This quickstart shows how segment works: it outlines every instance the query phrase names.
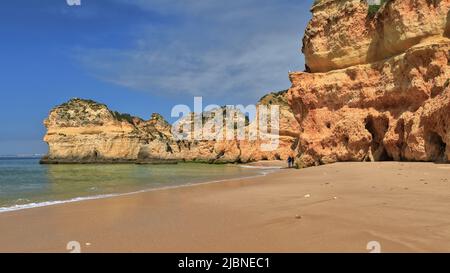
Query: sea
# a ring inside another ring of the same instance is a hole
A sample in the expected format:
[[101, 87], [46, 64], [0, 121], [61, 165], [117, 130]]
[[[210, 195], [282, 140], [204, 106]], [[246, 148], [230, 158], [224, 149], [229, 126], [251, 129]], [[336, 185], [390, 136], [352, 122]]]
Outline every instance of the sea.
[[104, 198], [154, 190], [188, 186], [203, 183], [220, 182], [240, 178], [263, 176], [277, 169], [255, 167], [230, 164], [220, 165], [192, 163], [185, 163], [165, 165], [107, 164], [41, 165], [38, 158], [8, 157], [0, 157], [0, 213], [5, 212], [86, 200]]

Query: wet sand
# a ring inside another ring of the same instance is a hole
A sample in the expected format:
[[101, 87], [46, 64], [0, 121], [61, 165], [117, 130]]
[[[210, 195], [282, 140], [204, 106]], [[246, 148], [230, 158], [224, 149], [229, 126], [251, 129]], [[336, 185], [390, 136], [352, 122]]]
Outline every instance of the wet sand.
[[0, 214], [0, 252], [67, 252], [66, 246], [69, 241], [81, 242], [81, 252], [369, 252], [366, 248], [369, 241], [379, 241], [382, 252], [450, 252], [450, 166], [425, 163], [390, 163], [343, 163], [300, 170], [284, 170], [262, 177], [135, 194], [131, 195], [10, 212]]

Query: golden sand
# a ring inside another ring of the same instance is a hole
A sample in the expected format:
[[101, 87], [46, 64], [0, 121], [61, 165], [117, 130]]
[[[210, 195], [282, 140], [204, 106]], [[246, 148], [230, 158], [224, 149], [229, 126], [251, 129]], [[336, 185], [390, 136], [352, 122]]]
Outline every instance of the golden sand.
[[380, 242], [382, 252], [450, 252], [450, 174], [448, 166], [425, 163], [390, 163], [343, 163], [300, 170], [284, 170], [262, 177], [135, 194], [131, 195], [44, 207], [0, 214], [0, 252], [66, 252], [67, 242], [76, 241], [80, 243], [82, 252], [368, 252], [367, 244], [372, 241]]

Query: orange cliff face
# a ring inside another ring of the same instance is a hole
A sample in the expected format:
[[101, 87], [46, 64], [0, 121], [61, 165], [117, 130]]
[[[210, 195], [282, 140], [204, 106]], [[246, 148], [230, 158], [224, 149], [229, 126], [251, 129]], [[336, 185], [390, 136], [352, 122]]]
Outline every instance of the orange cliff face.
[[450, 50], [449, 21], [450, 0], [390, 0], [374, 15], [369, 14], [367, 2], [358, 0], [321, 0], [312, 9], [313, 17], [306, 31], [303, 50], [309, 72], [290, 73], [292, 86], [288, 93], [289, 103], [301, 128], [297, 162], [301, 168], [340, 161], [361, 161], [365, 160], [450, 161], [450, 77], [449, 54]]
[[370, 13], [368, 4], [366, 0], [320, 0], [312, 8], [313, 17], [308, 25], [304, 35], [302, 51], [305, 55], [306, 62], [311, 72], [325, 72], [357, 65], [371, 63], [404, 53], [410, 48], [422, 42], [428, 38], [432, 40], [443, 36], [450, 27], [449, 18], [450, 0], [386, 0], [387, 4], [382, 6], [377, 13]]
[[[262, 141], [235, 140], [224, 140], [220, 141], [210, 140], [176, 140], [172, 134], [172, 127], [158, 114], [153, 114], [150, 120], [146, 121], [129, 115], [125, 115], [109, 110], [106, 105], [88, 100], [74, 99], [53, 109], [44, 123], [48, 131], [43, 140], [49, 144], [49, 154], [40, 162], [45, 163], [125, 163], [129, 162], [148, 163], [164, 163], [176, 161], [183, 161], [213, 163], [225, 163], [248, 162], [262, 160], [286, 159], [294, 154], [298, 140], [299, 126], [287, 102], [287, 92], [268, 94], [258, 103], [280, 105], [280, 141], [277, 150], [265, 152], [261, 150]], [[246, 130], [254, 124], [247, 125]]]

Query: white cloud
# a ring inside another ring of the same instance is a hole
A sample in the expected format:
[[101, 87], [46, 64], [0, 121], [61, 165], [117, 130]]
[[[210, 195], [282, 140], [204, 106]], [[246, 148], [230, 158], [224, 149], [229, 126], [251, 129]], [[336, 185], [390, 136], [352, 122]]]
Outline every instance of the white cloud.
[[254, 100], [268, 91], [289, 87], [288, 70], [302, 70], [304, 66], [302, 57], [299, 51], [300, 41], [307, 18], [309, 4], [299, 4], [293, 1], [284, 0], [280, 1], [233, 0], [225, 1], [199, 0], [193, 1], [171, 0], [155, 0], [151, 1], [135, 0], [134, 4], [145, 10], [177, 17], [177, 23], [154, 26], [141, 26], [135, 38], [134, 47], [126, 49], [102, 48], [77, 50], [77, 57], [81, 63], [101, 79], [134, 89], [175, 96], [180, 94], [201, 95], [218, 99], [230, 97], [247, 101]]

